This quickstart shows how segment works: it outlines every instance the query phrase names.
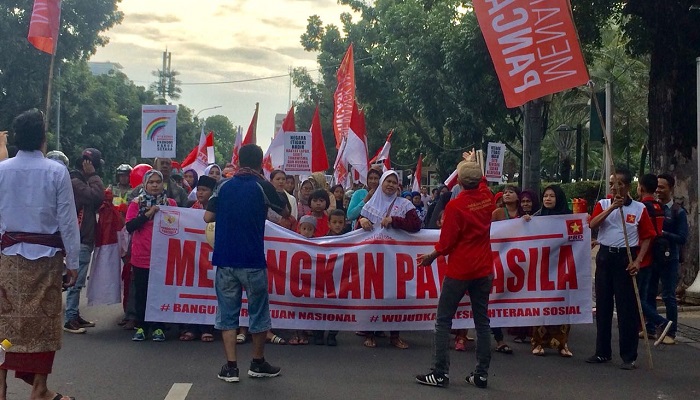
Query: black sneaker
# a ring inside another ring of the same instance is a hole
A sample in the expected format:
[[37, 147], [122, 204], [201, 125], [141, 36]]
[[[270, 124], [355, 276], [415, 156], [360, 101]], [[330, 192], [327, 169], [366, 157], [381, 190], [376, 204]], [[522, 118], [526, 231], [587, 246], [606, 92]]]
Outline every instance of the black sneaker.
[[449, 376], [444, 374], [438, 373], [434, 371], [424, 375], [416, 375], [415, 378], [416, 382], [424, 385], [440, 387], [447, 387], [449, 384]]
[[251, 362], [250, 367], [248, 373], [249, 376], [255, 378], [275, 377], [280, 374], [281, 368], [270, 365], [266, 360], [265, 362], [261, 363]]
[[596, 364], [605, 363], [611, 361], [611, 357], [604, 357], [596, 355], [593, 355], [585, 360], [585, 362], [590, 363]]
[[227, 363], [222, 366], [221, 370], [218, 375], [218, 378], [227, 382], [239, 382], [239, 368], [230, 368]]
[[63, 327], [63, 330], [70, 333], [81, 334], [85, 333], [87, 332], [85, 328], [81, 327], [76, 318], [65, 323]]
[[636, 365], [634, 361], [630, 362], [623, 362], [620, 367], [621, 369], [626, 370], [632, 370], [636, 369]]
[[472, 372], [470, 375], [465, 378], [465, 381], [470, 384], [477, 387], [478, 388], [486, 388], [487, 386], [487, 377], [483, 375], [477, 374]]
[[95, 327], [95, 323], [91, 321], [88, 321], [84, 319], [80, 316], [79, 315], [76, 319], [80, 327], [84, 328], [91, 327]]

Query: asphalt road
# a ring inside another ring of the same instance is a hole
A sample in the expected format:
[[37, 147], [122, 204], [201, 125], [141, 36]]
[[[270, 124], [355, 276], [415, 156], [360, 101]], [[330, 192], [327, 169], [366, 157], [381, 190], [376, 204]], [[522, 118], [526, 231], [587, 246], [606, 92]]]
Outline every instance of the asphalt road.
[[[340, 332], [338, 347], [273, 345], [266, 346], [266, 359], [282, 367], [281, 377], [255, 380], [246, 376], [251, 344], [239, 346], [240, 383], [225, 383], [215, 377], [225, 360], [220, 337], [214, 343], [178, 342], [175, 329], [170, 331], [166, 342], [131, 342], [131, 333], [115, 325], [121, 314], [119, 305], [107, 307], [83, 307], [81, 311], [85, 318], [96, 321], [97, 326], [83, 335], [64, 333], [64, 348], [58, 354], [49, 383], [51, 388], [81, 400], [114, 400], [119, 399], [178, 400], [250, 398], [263, 399], [464, 399], [652, 399], [697, 399], [700, 395], [700, 347], [692, 342], [652, 349], [654, 369], [648, 370], [646, 350], [641, 342], [637, 371], [619, 370], [619, 356], [606, 365], [587, 365], [583, 360], [594, 353], [595, 325], [577, 325], [573, 327], [569, 345], [575, 356], [570, 359], [561, 358], [552, 349], [544, 358], [529, 355], [529, 345], [510, 343], [516, 353], [512, 355], [493, 353], [488, 390], [478, 389], [463, 382], [464, 378], [473, 368], [475, 361], [472, 341], [466, 353], [452, 352], [451, 384], [449, 388], [434, 388], [414, 384], [413, 375], [427, 371], [431, 363], [431, 332], [410, 332], [403, 335], [411, 346], [407, 351], [389, 347], [387, 339], [380, 339], [376, 349], [363, 348], [360, 337], [351, 332]], [[28, 386], [16, 379], [9, 378], [8, 399], [27, 399], [29, 393]], [[613, 349], [617, 350], [615, 335]]]

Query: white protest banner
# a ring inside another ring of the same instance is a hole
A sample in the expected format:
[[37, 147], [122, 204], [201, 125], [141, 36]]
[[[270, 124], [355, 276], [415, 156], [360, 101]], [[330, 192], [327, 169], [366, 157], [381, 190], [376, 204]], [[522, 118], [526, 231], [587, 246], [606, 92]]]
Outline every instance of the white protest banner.
[[176, 158], [176, 139], [177, 109], [177, 105], [142, 105], [141, 153], [141, 157], [146, 158], [159, 157]]
[[[418, 267], [415, 261], [418, 255], [430, 252], [439, 236], [438, 230], [423, 230], [415, 234], [393, 229], [366, 231], [358, 230], [342, 236], [308, 239], [268, 222], [266, 229], [266, 250], [272, 323], [275, 328], [294, 329], [383, 330], [433, 330], [440, 287], [446, 268], [446, 259], [440, 256], [431, 267]], [[520, 219], [495, 223], [493, 229], [494, 281], [489, 310], [492, 326], [524, 326], [591, 322], [591, 290], [590, 235], [585, 213], [570, 216], [536, 217], [529, 222]], [[214, 284], [215, 270], [210, 261], [212, 250], [204, 239], [203, 210], [162, 207], [155, 219], [152, 253], [146, 319], [153, 321], [205, 324], [213, 324], [217, 306]], [[469, 298], [465, 296], [455, 316], [454, 329], [473, 327]], [[242, 301], [241, 324], [247, 324], [246, 300]]]
[[288, 174], [296, 174], [305, 173], [310, 174], [312, 171], [312, 136], [310, 132], [286, 132], [284, 136], [284, 165], [283, 170]]
[[503, 183], [503, 172], [504, 156], [506, 149], [505, 144], [499, 143], [490, 143], [488, 145], [485, 173], [486, 179], [490, 182]]

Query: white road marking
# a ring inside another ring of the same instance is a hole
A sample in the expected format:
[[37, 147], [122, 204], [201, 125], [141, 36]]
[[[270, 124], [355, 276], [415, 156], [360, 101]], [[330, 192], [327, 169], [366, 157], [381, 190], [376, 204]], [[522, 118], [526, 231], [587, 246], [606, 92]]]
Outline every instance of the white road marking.
[[174, 383], [164, 400], [185, 400], [192, 386], [192, 383]]

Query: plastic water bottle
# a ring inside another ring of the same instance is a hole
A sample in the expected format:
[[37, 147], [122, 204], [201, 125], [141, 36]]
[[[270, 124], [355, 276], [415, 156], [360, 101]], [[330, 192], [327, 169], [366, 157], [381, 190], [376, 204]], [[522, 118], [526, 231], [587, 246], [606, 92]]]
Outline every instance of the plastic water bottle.
[[7, 352], [12, 345], [10, 341], [6, 339], [1, 342], [0, 343], [0, 365], [2, 365], [3, 364], [5, 360], [5, 356]]

